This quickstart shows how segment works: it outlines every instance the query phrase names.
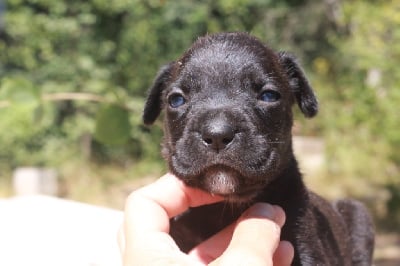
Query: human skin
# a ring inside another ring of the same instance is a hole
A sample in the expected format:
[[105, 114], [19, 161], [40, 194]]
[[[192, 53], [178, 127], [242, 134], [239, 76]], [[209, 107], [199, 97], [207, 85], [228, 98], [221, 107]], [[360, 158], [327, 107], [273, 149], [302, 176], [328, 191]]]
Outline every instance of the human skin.
[[124, 224], [120, 232], [119, 239], [124, 266], [139, 265], [230, 265], [289, 265], [292, 261], [294, 252], [291, 243], [284, 241], [280, 241], [280, 230], [285, 221], [285, 214], [280, 207], [264, 203], [257, 203], [244, 212], [237, 222], [230, 225], [194, 248], [188, 254], [181, 252], [169, 233], [170, 218], [182, 213], [190, 208], [222, 201], [222, 197], [212, 195], [200, 190], [185, 186], [181, 181], [171, 174], [167, 174], [155, 182], [133, 192], [126, 200]]

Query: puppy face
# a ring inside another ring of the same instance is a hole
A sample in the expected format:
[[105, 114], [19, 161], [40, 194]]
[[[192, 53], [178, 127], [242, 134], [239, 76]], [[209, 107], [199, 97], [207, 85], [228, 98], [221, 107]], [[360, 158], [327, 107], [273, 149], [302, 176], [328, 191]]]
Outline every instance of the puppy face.
[[165, 112], [165, 136], [163, 146], [163, 155], [167, 160], [171, 171], [189, 185], [203, 189], [211, 193], [225, 196], [227, 200], [235, 202], [248, 201], [254, 197], [283, 171], [292, 158], [291, 141], [292, 114], [291, 107], [296, 100], [304, 114], [310, 117], [317, 113], [317, 103], [315, 97], [302, 72], [291, 56], [282, 53], [276, 54], [255, 38], [243, 33], [224, 33], [201, 38], [177, 61], [169, 64], [161, 70], [150, 91], [143, 117], [146, 124], [152, 123], [163, 108]]

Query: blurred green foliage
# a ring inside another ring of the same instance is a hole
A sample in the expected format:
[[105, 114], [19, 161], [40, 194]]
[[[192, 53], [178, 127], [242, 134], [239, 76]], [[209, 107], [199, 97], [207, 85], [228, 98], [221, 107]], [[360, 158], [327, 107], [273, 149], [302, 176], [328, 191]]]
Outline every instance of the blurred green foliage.
[[[86, 1], [48, 0], [7, 0], [2, 20], [4, 27], [0, 31], [0, 178], [4, 177], [15, 167], [23, 165], [59, 166], [74, 157], [96, 164], [110, 164], [128, 161], [161, 161], [158, 148], [162, 137], [160, 122], [150, 130], [141, 124], [140, 116], [146, 91], [160, 66], [179, 56], [198, 36], [219, 31], [247, 31], [259, 37], [278, 50], [289, 50], [300, 58], [319, 97], [322, 106], [319, 118], [303, 124], [299, 133], [325, 137], [327, 144], [327, 165], [329, 177], [336, 182], [366, 184], [347, 187], [349, 194], [372, 197], [371, 193], [385, 193], [389, 213], [399, 213], [400, 140], [398, 106], [400, 99], [400, 72], [397, 67], [400, 57], [400, 5], [398, 1], [370, 1], [252, 0], [197, 0], [177, 1], [155, 0], [90, 0]], [[367, 191], [352, 191], [356, 186], [374, 188]]]

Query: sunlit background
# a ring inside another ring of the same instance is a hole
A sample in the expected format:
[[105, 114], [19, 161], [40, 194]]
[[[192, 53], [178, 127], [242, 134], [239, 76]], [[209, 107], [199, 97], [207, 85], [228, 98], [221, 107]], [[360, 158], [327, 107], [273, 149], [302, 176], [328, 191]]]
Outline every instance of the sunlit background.
[[26, 182], [19, 179], [17, 173], [26, 170], [42, 181], [43, 192], [59, 197], [121, 210], [127, 195], [134, 189], [155, 179], [167, 171], [160, 154], [162, 131], [161, 120], [151, 127], [142, 126], [141, 113], [146, 92], [161, 65], [177, 58], [198, 36], [221, 31], [246, 31], [260, 38], [277, 51], [283, 50], [290, 51], [298, 57], [319, 99], [321, 110], [316, 118], [307, 121], [296, 109], [296, 121], [293, 131], [296, 138], [296, 152], [301, 163], [306, 183], [321, 195], [331, 199], [350, 196], [361, 200], [367, 204], [374, 216], [379, 234], [377, 265], [400, 265], [400, 256], [392, 255], [400, 250], [400, 98], [400, 1], [356, 0], [349, 1], [331, 0], [193, 0], [179, 1], [157, 0], [99, 0], [79, 1], [57, 0], [0, 0], [0, 198], [9, 198], [23, 192], [18, 184]]

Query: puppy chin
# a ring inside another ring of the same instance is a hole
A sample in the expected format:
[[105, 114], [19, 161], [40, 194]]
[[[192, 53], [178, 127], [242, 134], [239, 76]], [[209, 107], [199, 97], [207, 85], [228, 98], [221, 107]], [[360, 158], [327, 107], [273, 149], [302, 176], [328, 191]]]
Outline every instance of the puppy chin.
[[206, 170], [202, 178], [202, 185], [205, 190], [212, 194], [215, 194], [223, 196], [228, 196], [233, 194], [238, 191], [240, 183], [240, 174], [233, 170], [225, 167], [219, 166], [215, 166]]
[[237, 171], [228, 167], [218, 165], [208, 168], [202, 176], [202, 180], [201, 189], [213, 194], [219, 195], [224, 197], [225, 201], [230, 202], [236, 204], [249, 203], [257, 196], [257, 192], [254, 188], [247, 191], [242, 191], [243, 181], [244, 177]]

